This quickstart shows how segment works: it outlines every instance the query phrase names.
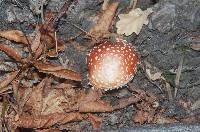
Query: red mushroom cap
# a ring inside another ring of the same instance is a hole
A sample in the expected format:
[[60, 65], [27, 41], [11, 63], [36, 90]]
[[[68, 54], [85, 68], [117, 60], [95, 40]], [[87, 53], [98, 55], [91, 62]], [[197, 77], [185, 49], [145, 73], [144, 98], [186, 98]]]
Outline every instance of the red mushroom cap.
[[95, 87], [93, 88], [103, 89], [105, 90], [118, 88], [128, 83], [133, 77], [136, 72], [137, 65], [139, 62], [139, 58], [137, 53], [133, 47], [132, 48], [130, 44], [128, 44], [126, 40], [121, 39], [117, 38], [115, 44], [110, 41], [106, 41], [98, 46], [93, 48], [89, 53], [87, 57], [88, 72], [88, 76], [90, 83]]

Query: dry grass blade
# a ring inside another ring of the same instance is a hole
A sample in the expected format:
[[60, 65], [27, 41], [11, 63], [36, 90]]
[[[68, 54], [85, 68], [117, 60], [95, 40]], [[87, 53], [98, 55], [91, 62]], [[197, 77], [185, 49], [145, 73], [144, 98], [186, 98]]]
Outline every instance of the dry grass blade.
[[27, 38], [24, 34], [24, 33], [18, 30], [8, 30], [6, 31], [0, 31], [0, 37], [6, 38], [6, 39], [14, 41], [20, 43], [25, 44], [29, 44], [29, 41], [28, 43]]
[[66, 69], [62, 66], [49, 64], [39, 63], [41, 62], [34, 62], [34, 65], [39, 71], [44, 73], [48, 73], [61, 78], [69, 79], [77, 81], [81, 81], [81, 77], [79, 73], [68, 69]]
[[22, 61], [22, 57], [19, 52], [15, 49], [9, 46], [4, 44], [0, 44], [0, 50], [4, 52], [9, 56], [16, 60], [16, 61], [21, 62]]
[[183, 64], [183, 61], [184, 57], [182, 56], [180, 61], [179, 64], [176, 75], [175, 82], [175, 86], [174, 97], [176, 97], [180, 83], [180, 78]]
[[6, 91], [7, 90], [7, 86], [15, 79], [19, 72], [20, 71], [16, 71], [12, 72], [8, 74], [7, 74], [6, 78], [2, 81], [0, 83], [0, 92]]
[[173, 101], [173, 97], [170, 84], [167, 82], [165, 82], [167, 92], [169, 101], [173, 102], [171, 101]]

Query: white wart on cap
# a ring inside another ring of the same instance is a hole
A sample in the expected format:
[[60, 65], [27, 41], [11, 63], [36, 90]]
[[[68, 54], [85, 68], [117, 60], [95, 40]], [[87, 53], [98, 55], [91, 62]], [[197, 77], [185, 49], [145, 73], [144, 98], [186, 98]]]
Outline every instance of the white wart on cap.
[[88, 57], [87, 55], [88, 76], [90, 82], [93, 87], [99, 89], [103, 89], [105, 90], [118, 88], [128, 83], [134, 76], [136, 72], [137, 65], [139, 62], [139, 58], [137, 53], [133, 47], [124, 40], [122, 39], [117, 38], [115, 44], [110, 41], [106, 41], [98, 46], [93, 48], [89, 53]]

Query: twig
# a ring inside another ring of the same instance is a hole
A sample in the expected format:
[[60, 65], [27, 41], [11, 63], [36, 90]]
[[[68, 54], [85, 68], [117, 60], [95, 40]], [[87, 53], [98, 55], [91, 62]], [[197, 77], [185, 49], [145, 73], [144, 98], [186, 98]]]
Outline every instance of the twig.
[[58, 57], [58, 47], [57, 36], [57, 32], [55, 30], [54, 35], [56, 46], [55, 44], [56, 48], [55, 46], [56, 50], [56, 54]]
[[179, 89], [180, 85], [180, 78], [182, 70], [183, 60], [184, 57], [182, 56], [180, 61], [179, 64], [176, 75], [175, 82], [175, 86], [174, 97], [176, 97], [178, 89]]
[[44, 6], [45, 5], [41, 4], [41, 13], [40, 13], [43, 25], [45, 23], [44, 16]]
[[70, 24], [84, 33], [89, 37], [93, 38], [97, 41], [94, 36], [89, 33], [79, 26], [73, 23], [66, 20], [62, 20], [68, 23], [69, 24]]

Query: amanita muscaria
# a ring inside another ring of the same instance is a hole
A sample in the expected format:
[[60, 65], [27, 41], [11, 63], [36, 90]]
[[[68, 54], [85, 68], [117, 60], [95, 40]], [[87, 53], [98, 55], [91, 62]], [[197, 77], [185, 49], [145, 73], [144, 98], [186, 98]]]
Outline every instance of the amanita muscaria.
[[94, 88], [101, 89], [105, 90], [118, 88], [128, 83], [134, 76], [136, 72], [137, 65], [139, 62], [139, 58], [137, 53], [135, 49], [131, 45], [127, 43], [127, 41], [122, 39], [116, 38], [116, 42], [106, 41], [105, 41], [96, 47], [90, 50], [90, 51], [87, 57], [88, 73], [88, 78], [90, 82], [90, 83]]

